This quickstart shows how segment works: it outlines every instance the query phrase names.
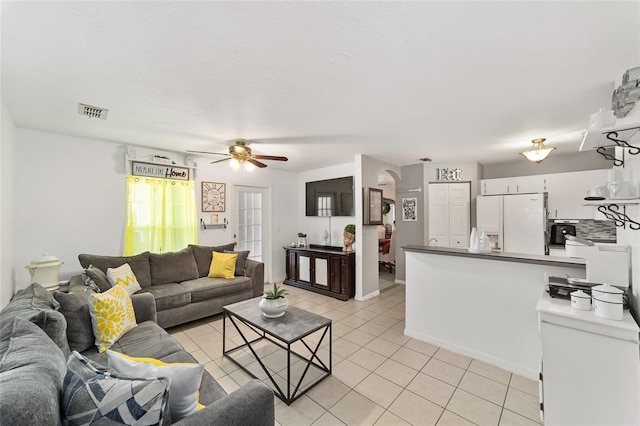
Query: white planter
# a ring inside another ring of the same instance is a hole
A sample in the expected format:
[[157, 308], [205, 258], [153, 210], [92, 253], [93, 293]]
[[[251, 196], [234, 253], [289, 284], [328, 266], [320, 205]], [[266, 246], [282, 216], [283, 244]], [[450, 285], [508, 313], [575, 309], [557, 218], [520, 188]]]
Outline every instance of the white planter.
[[260, 301], [259, 306], [262, 311], [264, 316], [270, 318], [277, 318], [283, 316], [285, 312], [289, 305], [288, 299], [284, 298], [274, 299], [268, 299], [264, 298]]

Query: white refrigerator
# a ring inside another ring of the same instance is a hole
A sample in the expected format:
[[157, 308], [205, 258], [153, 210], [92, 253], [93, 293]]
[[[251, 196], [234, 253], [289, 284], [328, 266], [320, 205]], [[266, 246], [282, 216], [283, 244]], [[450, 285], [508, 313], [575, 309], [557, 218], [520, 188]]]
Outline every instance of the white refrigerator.
[[545, 255], [546, 227], [546, 193], [533, 193], [531, 194], [522, 194], [491, 196], [478, 196], [476, 200], [476, 226], [479, 234], [483, 231], [488, 235], [494, 250], [512, 253], [517, 253]]

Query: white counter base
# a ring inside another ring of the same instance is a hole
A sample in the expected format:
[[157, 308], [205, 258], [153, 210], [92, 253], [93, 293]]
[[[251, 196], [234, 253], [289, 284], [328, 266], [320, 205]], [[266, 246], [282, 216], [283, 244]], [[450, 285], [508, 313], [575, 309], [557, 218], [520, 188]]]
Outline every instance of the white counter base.
[[542, 348], [538, 330], [537, 301], [546, 281], [546, 274], [562, 276], [585, 277], [584, 266], [542, 263], [521, 263], [512, 259], [508, 261], [492, 256], [468, 257], [405, 249], [406, 263], [406, 316], [405, 335], [422, 340], [532, 379], [537, 381], [539, 360]]

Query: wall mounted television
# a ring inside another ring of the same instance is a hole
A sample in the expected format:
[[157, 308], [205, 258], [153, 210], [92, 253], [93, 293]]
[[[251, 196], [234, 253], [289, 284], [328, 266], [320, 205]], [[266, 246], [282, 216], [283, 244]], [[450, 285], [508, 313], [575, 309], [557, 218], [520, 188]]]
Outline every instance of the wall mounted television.
[[306, 216], [323, 216], [327, 217], [334, 216], [355, 216], [354, 203], [354, 197], [353, 176], [348, 176], [339, 178], [317, 181], [307, 182], [305, 194], [306, 212]]

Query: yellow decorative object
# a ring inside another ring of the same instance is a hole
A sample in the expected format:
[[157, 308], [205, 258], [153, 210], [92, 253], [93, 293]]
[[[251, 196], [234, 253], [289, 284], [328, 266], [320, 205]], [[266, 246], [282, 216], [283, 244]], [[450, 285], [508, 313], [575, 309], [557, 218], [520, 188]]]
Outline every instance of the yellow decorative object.
[[209, 272], [208, 277], [213, 278], [221, 278], [232, 279], [234, 278], [235, 266], [238, 255], [236, 252], [236, 254], [213, 252], [212, 262], [211, 263]]
[[118, 285], [103, 293], [94, 293], [89, 295], [89, 308], [96, 345], [101, 354], [110, 347], [122, 336], [130, 330], [137, 326], [133, 307], [130, 296], [123, 286]]
[[129, 264], [126, 263], [117, 268], [108, 268], [106, 274], [109, 281], [112, 286], [120, 285], [126, 289], [129, 295], [133, 294], [141, 289], [141, 287], [137, 280], [134, 273], [133, 273]]
[[204, 408], [199, 402], [199, 389], [204, 368], [202, 364], [190, 363], [168, 363], [152, 358], [144, 358], [133, 357], [113, 351], [107, 350], [108, 365], [120, 373], [136, 377], [152, 378], [159, 377], [168, 377], [171, 381], [169, 396], [169, 406], [172, 422], [177, 421]]

